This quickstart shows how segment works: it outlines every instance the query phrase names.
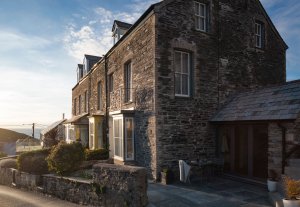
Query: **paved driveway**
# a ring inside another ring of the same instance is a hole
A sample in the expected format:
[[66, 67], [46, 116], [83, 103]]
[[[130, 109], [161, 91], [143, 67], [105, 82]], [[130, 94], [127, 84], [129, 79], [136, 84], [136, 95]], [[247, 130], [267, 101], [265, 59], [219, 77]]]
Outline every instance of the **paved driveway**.
[[149, 184], [148, 194], [150, 205], [149, 203], [148, 207], [198, 207], [196, 206], [206, 207], [272, 207], [268, 200], [268, 193], [265, 188], [224, 179], [219, 178], [205, 183], [195, 182], [191, 185], [180, 184], [180, 183], [172, 185], [165, 186], [160, 184], [155, 184], [153, 183]]

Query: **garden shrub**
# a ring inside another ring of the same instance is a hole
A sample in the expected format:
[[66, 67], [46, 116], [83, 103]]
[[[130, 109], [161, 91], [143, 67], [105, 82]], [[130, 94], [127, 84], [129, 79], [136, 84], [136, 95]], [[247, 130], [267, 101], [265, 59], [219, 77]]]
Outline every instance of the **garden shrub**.
[[7, 157], [7, 154], [3, 152], [0, 151], [0, 158]]
[[0, 160], [0, 167], [3, 168], [12, 168], [16, 169], [17, 167], [17, 163], [16, 159], [10, 158], [11, 159], [6, 159]]
[[69, 144], [68, 144], [64, 142], [60, 142], [57, 146], [53, 147], [50, 154], [47, 159], [49, 170], [53, 171], [60, 175], [70, 174], [73, 170], [79, 167], [81, 163], [84, 159], [84, 150], [81, 144], [82, 143], [77, 142]]
[[109, 155], [109, 151], [106, 149], [100, 149], [92, 150], [86, 149], [85, 152], [85, 160], [89, 161], [90, 160], [104, 160], [108, 159]]
[[46, 159], [50, 152], [50, 149], [40, 149], [42, 150], [37, 150], [33, 151], [25, 152], [19, 155], [19, 156], [17, 159], [17, 166], [19, 170], [25, 172], [38, 175], [45, 174], [49, 172], [48, 169], [48, 165]]

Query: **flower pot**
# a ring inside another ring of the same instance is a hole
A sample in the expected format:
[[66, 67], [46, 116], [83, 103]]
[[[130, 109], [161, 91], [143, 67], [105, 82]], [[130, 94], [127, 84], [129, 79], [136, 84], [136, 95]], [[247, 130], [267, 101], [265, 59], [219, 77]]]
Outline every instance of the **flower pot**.
[[276, 192], [277, 190], [277, 183], [279, 182], [275, 181], [269, 180], [267, 181], [268, 191], [271, 192]]
[[284, 207], [300, 207], [300, 200], [291, 200], [283, 199], [283, 201]]

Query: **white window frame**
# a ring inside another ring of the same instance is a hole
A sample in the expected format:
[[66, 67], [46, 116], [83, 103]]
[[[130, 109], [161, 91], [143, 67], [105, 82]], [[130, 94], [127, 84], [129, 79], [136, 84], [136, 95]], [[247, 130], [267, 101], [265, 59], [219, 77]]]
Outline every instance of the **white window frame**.
[[[124, 135], [123, 137], [124, 133], [124, 122], [122, 114], [121, 116], [117, 116], [113, 117], [113, 133], [114, 153], [113, 155], [114, 159], [121, 160], [119, 161], [124, 161]], [[116, 139], [115, 134], [115, 121], [117, 120], [121, 120], [121, 131], [118, 132], [121, 133], [119, 138], [121, 139], [121, 143], [120, 150], [121, 156], [115, 154], [116, 143], [115, 140]]]
[[[195, 18], [199, 20], [199, 24], [197, 26], [196, 22], [198, 21], [195, 21], [195, 29], [199, 31], [206, 32], [207, 32], [207, 5], [203, 3], [197, 2], [195, 2]], [[200, 21], [203, 20], [204, 22], [204, 29], [200, 28]], [[204, 8], [204, 14], [201, 14], [201, 6], [205, 7]], [[197, 12], [197, 6], [199, 6], [199, 10]]]
[[[124, 91], [125, 89], [124, 94], [125, 96], [124, 97], [125, 103], [132, 102], [133, 98], [132, 89], [133, 82], [132, 84], [133, 77], [132, 79], [132, 62], [130, 61], [125, 64], [124, 73], [124, 78], [125, 82], [124, 84], [125, 86]], [[130, 68], [130, 76], [128, 76], [128, 71]], [[128, 87], [127, 88], [128, 82], [129, 80], [130, 82], [130, 83]], [[128, 94], [128, 98], [127, 95], [127, 90], [129, 90]]]
[[[177, 50], [174, 53], [174, 86], [175, 96], [182, 97], [190, 97], [191, 92], [191, 88], [190, 84], [191, 80], [191, 64], [190, 59], [191, 61], [190, 54], [190, 53]], [[175, 67], [175, 55], [176, 53], [180, 53], [181, 59], [181, 72], [179, 73], [176, 71]], [[188, 94], [183, 94], [183, 88], [182, 77], [183, 75], [187, 75], [188, 77]], [[183, 70], [183, 54], [187, 54], [188, 56], [188, 61], [187, 59], [188, 65], [188, 73], [184, 73]], [[181, 88], [181, 94], [176, 93], [176, 74], [178, 74], [181, 76], [181, 80], [180, 84]]]
[[263, 32], [262, 34], [263, 30], [263, 25], [261, 23], [257, 22], [255, 22], [255, 46], [258, 48], [262, 48], [262, 40]]
[[89, 149], [95, 149], [95, 142], [94, 144], [95, 140], [95, 127], [94, 123], [95, 123], [94, 119], [90, 119], [89, 122]]
[[[125, 142], [125, 157], [127, 161], [131, 161], [135, 160], [135, 138], [134, 133], [135, 135], [135, 129], [134, 118], [132, 117], [125, 117], [124, 128], [125, 128], [124, 132], [125, 130], [125, 138], [124, 136]], [[126, 127], [126, 121], [128, 120], [132, 120], [133, 127], [132, 132], [132, 145], [133, 155], [132, 157], [128, 157], [128, 153], [127, 149], [128, 139]]]

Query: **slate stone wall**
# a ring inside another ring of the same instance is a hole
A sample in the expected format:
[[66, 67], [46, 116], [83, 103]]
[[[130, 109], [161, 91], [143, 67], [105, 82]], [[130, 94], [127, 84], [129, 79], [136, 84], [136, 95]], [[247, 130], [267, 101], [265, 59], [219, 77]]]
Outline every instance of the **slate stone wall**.
[[[219, 1], [213, 0], [199, 0], [199, 2], [208, 4], [210, 16], [207, 32], [195, 31], [194, 8], [194, 0], [165, 0], [157, 9], [156, 39], [157, 87], [156, 93], [157, 99], [157, 122], [158, 170], [165, 167], [169, 167], [178, 172], [178, 159], [193, 160], [204, 157], [213, 157], [215, 152], [215, 131], [209, 120], [230, 96], [245, 89], [281, 83], [285, 81], [285, 48], [278, 36], [274, 32], [256, 0]], [[192, 66], [191, 81], [191, 98], [175, 97], [174, 64], [174, 50], [182, 50], [190, 53]], [[262, 49], [254, 48], [254, 25], [256, 19], [265, 23], [266, 29], [266, 47]]]
[[52, 195], [58, 198], [83, 205], [106, 207], [106, 206], [125, 207], [123, 206], [138, 207], [143, 207], [148, 204], [147, 189], [147, 172], [145, 168], [128, 166], [119, 166], [107, 164], [99, 164], [94, 166], [94, 172], [93, 179], [90, 180], [78, 178], [72, 178], [49, 175], [34, 175], [7, 168], [0, 168], [0, 184], [3, 185], [12, 186], [13, 181], [17, 187], [29, 190], [41, 192], [48, 195]]
[[[220, 103], [224, 103], [228, 97], [237, 91], [241, 91], [248, 88], [254, 88], [276, 84], [283, 83], [286, 81], [286, 66], [285, 60], [286, 48], [282, 41], [278, 36], [272, 27], [268, 19], [261, 8], [259, 1], [255, 0], [241, 0], [231, 1], [221, 0], [219, 6], [219, 21], [218, 25], [219, 29], [219, 37], [220, 41], [219, 46], [219, 74], [220, 78], [219, 87]], [[255, 47], [255, 22], [258, 21], [264, 24], [265, 31], [265, 36], [263, 40], [265, 46], [261, 49]]]
[[[156, 145], [155, 112], [155, 96], [154, 98], [155, 85], [155, 16], [150, 14], [139, 27], [134, 30], [128, 37], [109, 54], [107, 58], [108, 74], [109, 75], [113, 74], [114, 84], [114, 89], [110, 96], [111, 104], [110, 102], [109, 112], [111, 112], [128, 109], [134, 109], [135, 135], [135, 158], [137, 165], [146, 167], [150, 176], [156, 177], [156, 162], [157, 150]], [[124, 76], [125, 64], [131, 61], [132, 78], [133, 86], [132, 84], [133, 101], [128, 103], [124, 102], [125, 83]]]

